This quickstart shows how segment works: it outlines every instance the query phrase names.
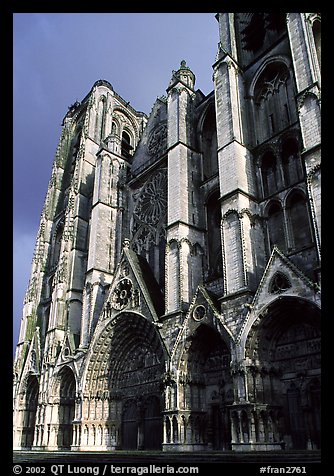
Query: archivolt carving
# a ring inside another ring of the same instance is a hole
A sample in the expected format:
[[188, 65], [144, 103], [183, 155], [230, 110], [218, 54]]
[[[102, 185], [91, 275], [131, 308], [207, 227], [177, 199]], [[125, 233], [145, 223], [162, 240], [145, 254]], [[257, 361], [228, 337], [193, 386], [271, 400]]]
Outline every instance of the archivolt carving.
[[85, 383], [85, 393], [95, 395], [98, 391], [102, 392], [117, 389], [121, 392], [123, 388], [132, 387], [132, 392], [137, 393], [143, 391], [143, 385], [160, 385], [160, 379], [162, 378], [165, 358], [162, 341], [151, 323], [141, 316], [133, 313], [121, 313], [108, 323], [95, 344], [89, 359]]
[[[270, 347], [274, 341], [276, 344], [283, 334], [284, 328], [293, 328], [293, 324], [292, 320], [295, 319], [298, 325], [314, 326], [318, 327], [319, 310], [317, 306], [307, 300], [287, 296], [285, 297], [279, 297], [274, 300], [260, 312], [254, 320], [248, 334], [245, 342], [246, 356], [252, 359], [258, 356], [259, 348], [259, 342], [260, 336], [265, 334], [266, 338], [262, 339], [262, 354], [268, 356], [271, 351], [270, 357], [272, 360], [275, 345], [270, 352]], [[295, 336], [294, 342], [297, 342], [298, 348], [298, 338]], [[264, 343], [267, 347], [263, 347]]]

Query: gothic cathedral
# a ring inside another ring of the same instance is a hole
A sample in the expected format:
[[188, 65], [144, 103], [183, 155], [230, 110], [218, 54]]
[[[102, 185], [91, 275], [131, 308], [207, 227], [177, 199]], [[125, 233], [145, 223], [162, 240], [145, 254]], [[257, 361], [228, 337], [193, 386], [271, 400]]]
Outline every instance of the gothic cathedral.
[[195, 75], [184, 60], [172, 74], [164, 96], [157, 98], [149, 116], [132, 108], [106, 80], [98, 80], [84, 99], [72, 105], [65, 116], [38, 231], [30, 281], [25, 298], [19, 339], [14, 360], [14, 449], [98, 451], [115, 450], [209, 451], [310, 450], [320, 448], [320, 78], [320, 13], [218, 13], [220, 41], [213, 68], [213, 91], [206, 96], [195, 85]]

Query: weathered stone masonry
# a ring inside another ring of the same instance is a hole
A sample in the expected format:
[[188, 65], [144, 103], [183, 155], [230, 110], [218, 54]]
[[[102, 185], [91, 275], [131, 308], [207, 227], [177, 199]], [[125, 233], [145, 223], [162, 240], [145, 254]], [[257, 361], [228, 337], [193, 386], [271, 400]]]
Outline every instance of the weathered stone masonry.
[[106, 80], [98, 80], [84, 99], [71, 105], [65, 117], [38, 230], [30, 280], [24, 303], [20, 334], [14, 362], [14, 449], [77, 450], [157, 449], [162, 451], [320, 449], [320, 281], [321, 209], [320, 114], [321, 72], [320, 13], [255, 13], [217, 13], [220, 40], [213, 66], [213, 91], [206, 96], [195, 87], [195, 76], [184, 60], [173, 74], [164, 95], [157, 99], [149, 116], [132, 108]]

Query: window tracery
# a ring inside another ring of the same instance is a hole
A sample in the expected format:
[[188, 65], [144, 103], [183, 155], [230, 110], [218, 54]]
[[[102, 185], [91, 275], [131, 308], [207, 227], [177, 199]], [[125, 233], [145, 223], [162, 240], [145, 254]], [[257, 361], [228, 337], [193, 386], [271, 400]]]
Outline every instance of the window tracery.
[[118, 283], [113, 293], [112, 301], [112, 305], [115, 309], [120, 310], [124, 309], [127, 305], [128, 306], [131, 301], [131, 300], [133, 293], [133, 289], [132, 282], [127, 278], [125, 278]]
[[270, 284], [270, 293], [273, 294], [278, 294], [285, 291], [291, 287], [291, 284], [289, 280], [283, 273], [277, 272], [273, 277]]
[[254, 90], [255, 120], [260, 126], [257, 131], [257, 144], [273, 136], [287, 127], [296, 120], [296, 109], [294, 95], [294, 89], [291, 75], [286, 64], [281, 61], [278, 61], [268, 64], [262, 72], [257, 80]]
[[151, 180], [146, 183], [138, 197], [136, 206], [134, 211], [134, 215], [138, 221], [155, 227], [165, 216], [167, 207], [167, 189], [166, 176], [165, 172], [158, 172]]
[[201, 321], [206, 315], [206, 310], [205, 306], [200, 304], [195, 307], [193, 311], [193, 316], [194, 320], [199, 321]]
[[132, 249], [138, 254], [144, 257], [150, 265], [159, 284], [163, 287], [164, 281], [164, 255], [166, 239], [167, 203], [167, 174], [166, 169], [162, 169], [147, 181], [136, 197], [131, 230], [132, 234]]

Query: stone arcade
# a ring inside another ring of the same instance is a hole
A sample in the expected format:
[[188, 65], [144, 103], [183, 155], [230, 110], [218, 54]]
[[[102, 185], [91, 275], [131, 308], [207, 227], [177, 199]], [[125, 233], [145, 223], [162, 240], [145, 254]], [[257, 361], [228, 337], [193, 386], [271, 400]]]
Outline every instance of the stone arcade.
[[184, 60], [173, 74], [165, 94], [157, 99], [149, 116], [132, 108], [105, 79], [97, 81], [84, 99], [72, 105], [65, 116], [40, 223], [14, 364], [14, 449], [81, 450], [153, 449], [166, 451], [203, 450], [235, 450], [320, 449], [320, 13], [218, 13], [220, 40], [213, 68], [214, 91], [206, 96], [195, 88], [195, 76]]

